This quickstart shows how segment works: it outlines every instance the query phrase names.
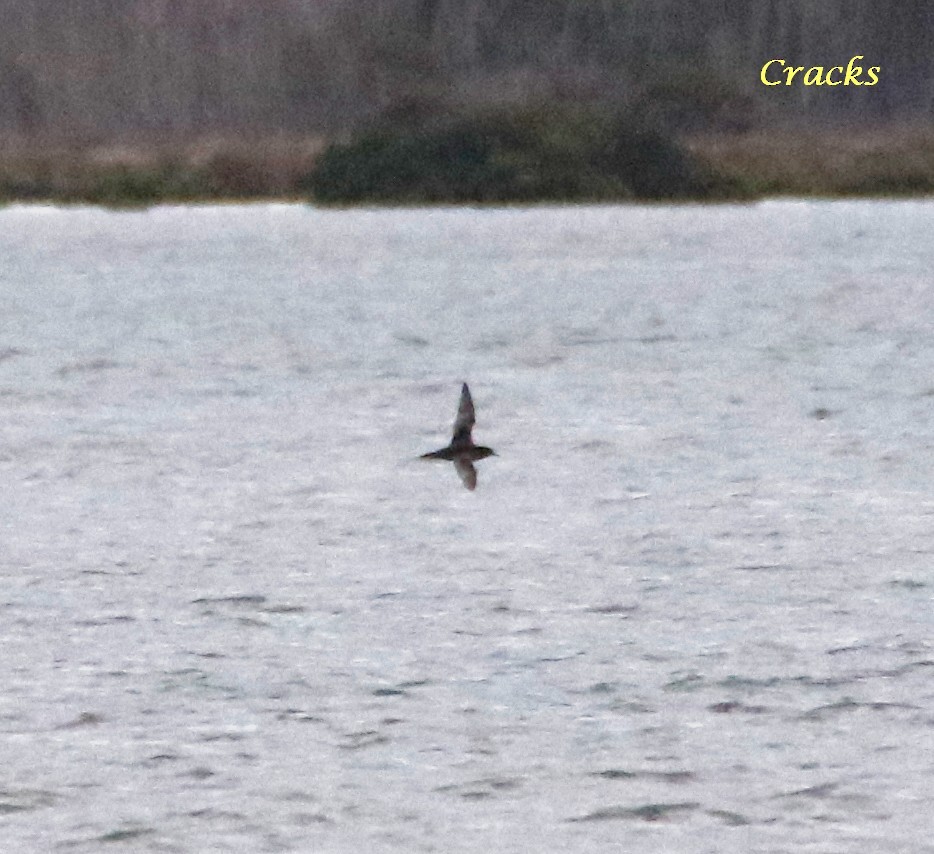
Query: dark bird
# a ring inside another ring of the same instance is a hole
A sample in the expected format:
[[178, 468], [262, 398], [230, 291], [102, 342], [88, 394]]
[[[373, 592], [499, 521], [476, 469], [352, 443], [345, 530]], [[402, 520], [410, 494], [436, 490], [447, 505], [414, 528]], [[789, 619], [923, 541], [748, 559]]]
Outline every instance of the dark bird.
[[454, 424], [452, 440], [448, 446], [437, 451], [421, 455], [421, 459], [436, 459], [454, 462], [454, 466], [467, 489], [474, 490], [477, 484], [477, 475], [473, 462], [496, 454], [490, 447], [474, 445], [471, 434], [475, 421], [474, 406], [468, 386], [464, 383], [462, 388], [457, 415]]

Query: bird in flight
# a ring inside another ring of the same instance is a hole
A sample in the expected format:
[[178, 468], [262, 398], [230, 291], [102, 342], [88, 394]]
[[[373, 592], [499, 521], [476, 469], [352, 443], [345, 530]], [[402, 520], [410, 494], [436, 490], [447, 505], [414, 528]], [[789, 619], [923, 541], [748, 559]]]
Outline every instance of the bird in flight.
[[421, 455], [421, 459], [436, 459], [454, 462], [455, 469], [468, 490], [474, 490], [477, 484], [477, 474], [473, 462], [496, 454], [491, 448], [474, 444], [471, 434], [475, 421], [474, 406], [468, 386], [464, 383], [462, 388], [457, 415], [454, 424], [452, 440], [448, 446], [437, 451]]

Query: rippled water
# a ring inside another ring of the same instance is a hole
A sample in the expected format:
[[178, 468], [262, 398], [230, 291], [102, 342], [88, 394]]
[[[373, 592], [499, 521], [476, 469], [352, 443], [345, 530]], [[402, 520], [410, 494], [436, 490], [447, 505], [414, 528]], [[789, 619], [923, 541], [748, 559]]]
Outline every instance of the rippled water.
[[[11, 207], [0, 211], [0, 578], [0, 833], [11, 851], [354, 851], [929, 852], [934, 785], [934, 202], [770, 202], [753, 206], [544, 208], [505, 210], [320, 211], [300, 206], [158, 208], [141, 213]], [[477, 409], [476, 439], [500, 454], [480, 463], [477, 492], [464, 491], [452, 466], [415, 459], [447, 442], [462, 379], [470, 382]]]

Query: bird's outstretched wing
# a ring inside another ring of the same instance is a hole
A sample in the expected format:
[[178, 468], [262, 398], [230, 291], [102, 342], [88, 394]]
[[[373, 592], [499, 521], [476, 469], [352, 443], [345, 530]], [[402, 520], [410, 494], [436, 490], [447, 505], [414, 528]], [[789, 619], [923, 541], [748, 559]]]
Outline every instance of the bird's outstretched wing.
[[461, 479], [468, 490], [475, 490], [477, 483], [477, 475], [476, 470], [471, 461], [463, 457], [457, 457], [454, 461], [455, 467]]
[[471, 444], [471, 434], [475, 421], [475, 415], [474, 406], [468, 386], [464, 382], [462, 390], [457, 415], [454, 423], [453, 434], [451, 445], [454, 446]]

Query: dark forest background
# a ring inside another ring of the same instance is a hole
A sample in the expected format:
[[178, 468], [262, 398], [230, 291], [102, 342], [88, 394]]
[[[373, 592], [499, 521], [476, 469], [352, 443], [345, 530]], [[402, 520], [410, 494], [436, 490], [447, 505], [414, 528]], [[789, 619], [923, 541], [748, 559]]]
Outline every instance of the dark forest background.
[[[515, 102], [553, 98], [621, 103], [650, 99], [674, 121], [693, 127], [746, 128], [751, 122], [849, 120], [876, 122], [930, 117], [934, 103], [934, 4], [927, 0], [517, 0], [201, 0], [0, 0], [0, 132], [17, 135], [115, 137], [141, 133], [196, 134], [214, 130], [338, 134], [390, 108], [430, 109], [432, 101]], [[757, 72], [765, 60], [779, 56], [799, 66], [844, 64], [856, 53], [882, 68], [880, 85], [870, 88], [762, 87]]]

